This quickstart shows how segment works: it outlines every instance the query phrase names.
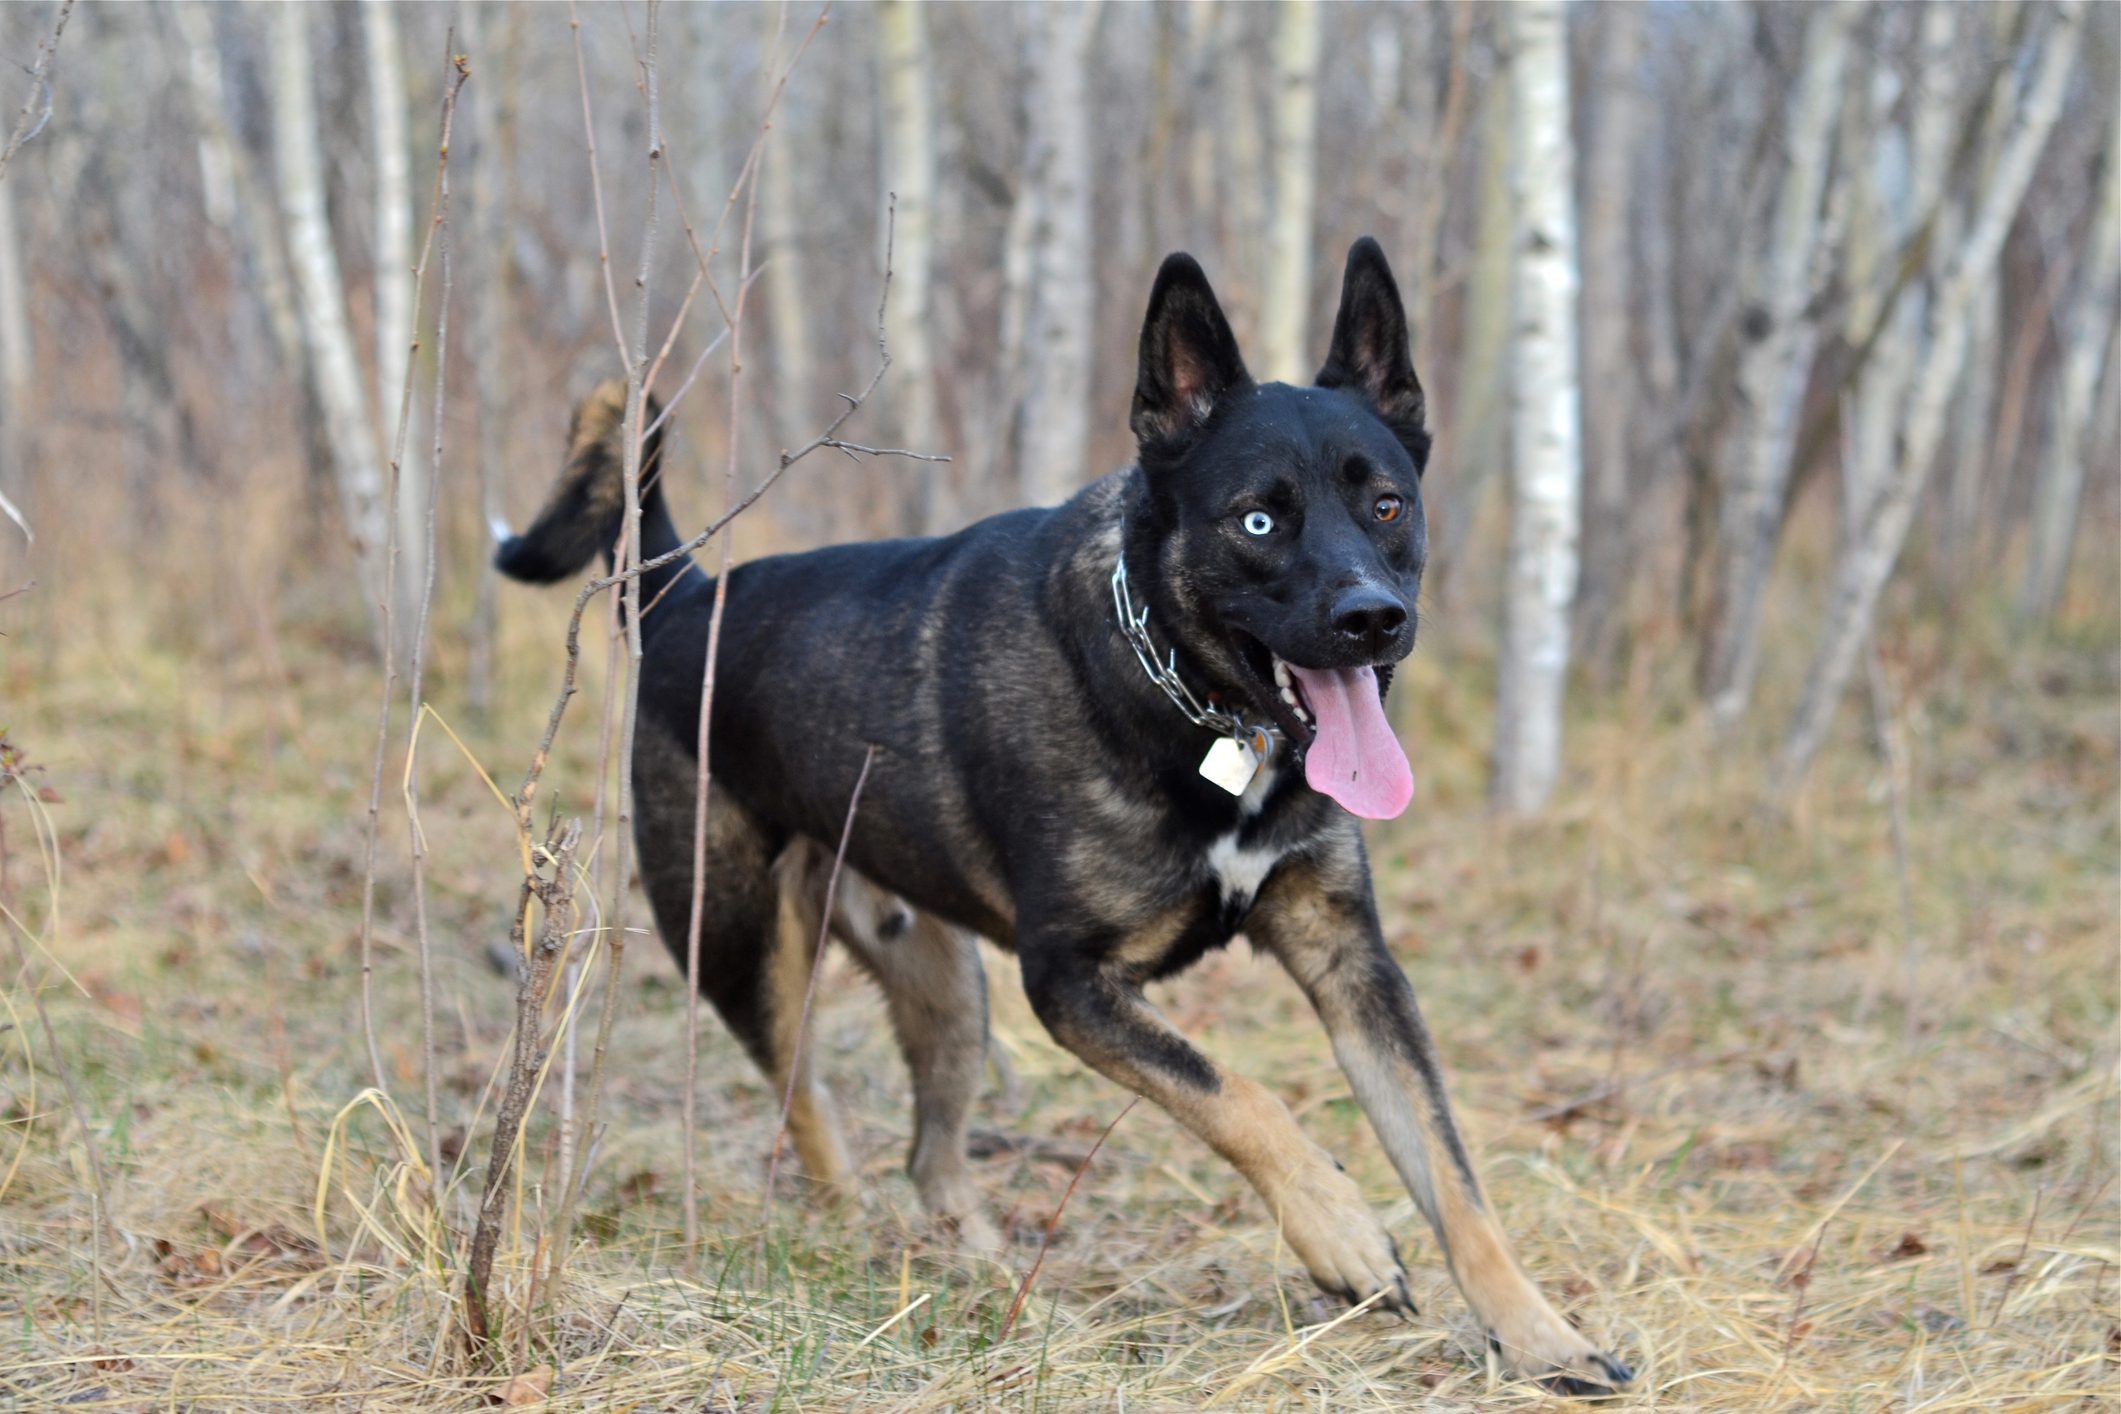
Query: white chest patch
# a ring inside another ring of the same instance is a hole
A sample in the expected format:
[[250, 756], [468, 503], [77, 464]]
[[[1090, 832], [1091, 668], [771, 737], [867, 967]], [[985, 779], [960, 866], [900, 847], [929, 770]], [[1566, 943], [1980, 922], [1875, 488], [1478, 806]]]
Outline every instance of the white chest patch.
[[1236, 831], [1215, 840], [1210, 847], [1207, 857], [1208, 870], [1215, 877], [1226, 902], [1248, 908], [1266, 878], [1282, 857], [1282, 852], [1274, 849], [1241, 847]]

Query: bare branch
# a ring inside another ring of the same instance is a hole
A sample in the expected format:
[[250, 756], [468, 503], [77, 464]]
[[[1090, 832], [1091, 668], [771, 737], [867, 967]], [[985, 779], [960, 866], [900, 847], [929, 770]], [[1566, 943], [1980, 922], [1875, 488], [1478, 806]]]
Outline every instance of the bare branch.
[[32, 81], [32, 92], [25, 101], [4, 150], [0, 150], [0, 180], [4, 180], [9, 166], [19, 150], [43, 130], [52, 115], [53, 99], [49, 75], [62, 36], [73, 8], [74, 0], [61, 0], [50, 37], [40, 44], [36, 61], [28, 71]]

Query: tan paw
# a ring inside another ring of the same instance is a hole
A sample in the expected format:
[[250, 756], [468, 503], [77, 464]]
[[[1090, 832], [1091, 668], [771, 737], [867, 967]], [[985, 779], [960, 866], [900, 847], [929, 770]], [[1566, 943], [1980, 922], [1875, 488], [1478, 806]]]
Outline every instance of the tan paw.
[[1512, 1374], [1540, 1383], [1558, 1393], [1579, 1397], [1596, 1397], [1612, 1394], [1630, 1384], [1634, 1376], [1627, 1366], [1589, 1342], [1542, 1298], [1535, 1296], [1491, 1325], [1487, 1338]]
[[1283, 1238], [1321, 1289], [1355, 1304], [1381, 1291], [1380, 1308], [1410, 1313], [1415, 1309], [1407, 1288], [1405, 1274], [1394, 1243], [1350, 1178], [1324, 1162], [1289, 1182], [1279, 1194], [1278, 1213]]

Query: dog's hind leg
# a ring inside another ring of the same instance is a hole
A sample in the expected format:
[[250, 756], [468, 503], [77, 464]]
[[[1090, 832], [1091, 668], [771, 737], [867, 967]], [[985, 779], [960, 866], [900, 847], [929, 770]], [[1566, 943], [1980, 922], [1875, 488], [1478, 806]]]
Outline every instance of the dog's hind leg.
[[[968, 1117], [982, 1078], [987, 1038], [987, 991], [976, 938], [910, 906], [852, 870], [843, 870], [834, 892], [833, 932], [882, 987], [896, 1036], [911, 1073], [914, 1092], [914, 1133], [908, 1168], [926, 1210], [955, 1226], [969, 1247], [990, 1248], [999, 1240], [984, 1216], [966, 1154]], [[807, 877], [806, 893], [821, 901], [829, 883], [832, 862], [822, 848], [805, 842], [790, 846], [789, 878]]]
[[983, 1076], [988, 1034], [987, 990], [976, 937], [887, 896], [888, 906], [873, 930], [849, 932], [849, 946], [883, 986], [892, 1023], [914, 1083], [915, 1126], [908, 1168], [925, 1207], [935, 1216], [955, 1224], [968, 1246], [990, 1248], [999, 1240], [981, 1212], [981, 1200], [965, 1154], [969, 1116]]
[[1435, 1231], [1453, 1278], [1484, 1327], [1487, 1340], [1512, 1370], [1566, 1394], [1600, 1394], [1626, 1385], [1633, 1377], [1627, 1367], [1589, 1342], [1550, 1305], [1521, 1267], [1484, 1193], [1453, 1122], [1433, 1044], [1421, 1019], [1411, 984], [1384, 944], [1359, 847], [1352, 841], [1340, 856], [1294, 862], [1270, 878], [1246, 926], [1249, 936], [1280, 960], [1306, 992], [1329, 1033], [1336, 1056], [1388, 1155]]
[[[797, 1077], [787, 1126], [807, 1176], [825, 1185], [845, 1185], [850, 1170], [828, 1100], [794, 1044], [821, 918], [821, 899], [783, 887], [792, 876], [784, 863], [791, 853], [788, 836], [772, 831], [717, 785], [710, 792], [699, 906], [699, 987], [771, 1085], [777, 1115], [792, 1067]], [[662, 936], [681, 974], [685, 971], [693, 909], [695, 759], [672, 734], [644, 718], [636, 754], [637, 839], [643, 880]]]

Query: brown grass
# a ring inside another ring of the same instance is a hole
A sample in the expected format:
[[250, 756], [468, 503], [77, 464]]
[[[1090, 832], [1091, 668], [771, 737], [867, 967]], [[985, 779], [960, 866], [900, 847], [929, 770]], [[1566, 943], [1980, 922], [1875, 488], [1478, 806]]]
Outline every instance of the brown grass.
[[[419, 1091], [417, 1007], [403, 860], [379, 880], [379, 1018], [394, 1097], [367, 1102], [356, 1011], [362, 737], [373, 689], [359, 627], [283, 546], [236, 559], [158, 559], [169, 573], [91, 572], [10, 605], [0, 663], [4, 725], [46, 770], [64, 862], [56, 926], [17, 798], [3, 799], [15, 906], [67, 970], [45, 992], [99, 1133], [116, 1237], [98, 1244], [80, 1144], [15, 978], [0, 1033], [0, 1245], [0, 1404], [88, 1409], [447, 1409], [542, 1395], [549, 1409], [1560, 1407], [1534, 1390], [1501, 1384], [1293, 987], [1239, 945], [1162, 991], [1185, 1031], [1276, 1089], [1384, 1207], [1413, 1264], [1418, 1320], [1325, 1310], [1238, 1179], [1146, 1105], [1124, 1118], [1082, 1180], [1008, 1339], [992, 1344], [1080, 1159], [1126, 1099], [1051, 1044], [1028, 1013], [1008, 960], [990, 952], [997, 1036], [1018, 1090], [983, 1102], [990, 1143], [983, 1184], [1013, 1246], [999, 1262], [964, 1258], [924, 1225], [900, 1165], [909, 1101], [875, 996], [839, 963], [822, 986], [814, 1041], [848, 1118], [865, 1194], [853, 1211], [777, 1201], [762, 1239], [762, 1182], [777, 1100], [712, 1022], [703, 1037], [701, 1278], [678, 1279], [680, 988], [660, 951], [633, 976], [569, 1286], [517, 1333], [512, 1367], [469, 1377], [447, 1367], [445, 1315], [510, 1024], [511, 988], [487, 969], [517, 883], [511, 819], [439, 733], [422, 738], [446, 1124], [471, 1127], [440, 1223], [396, 1163], [387, 1114]], [[1716, 757], [1683, 709], [1683, 666], [1669, 653], [1578, 713], [1564, 798], [1536, 825], [1496, 827], [1479, 808], [1486, 676], [1470, 614], [1418, 654], [1400, 697], [1421, 783], [1418, 811], [1373, 842], [1387, 926], [1424, 999], [1497, 1203], [1538, 1280], [1643, 1374], [1630, 1406], [1714, 1410], [2050, 1408], [2112, 1396], [2121, 1348], [2116, 1170], [2116, 672], [2112, 610], [2086, 589], [2057, 642], [2011, 643], [1979, 604], [1946, 626], [1899, 611], [1885, 640], [1909, 750], [1915, 1028], [1904, 1040], [1904, 928], [1882, 777], [1853, 710], [1793, 819], [1762, 809], [1746, 751]], [[505, 595], [500, 711], [483, 724], [460, 716], [463, 646], [445, 629], [435, 651], [433, 701], [499, 780], [517, 772], [549, 698], [563, 596]], [[593, 731], [564, 740], [553, 779], [572, 809], [586, 805]], [[535, 1128], [525, 1164], [526, 1233], [546, 1202], [551, 1135]], [[212, 545], [239, 523], [178, 508], [169, 545]], [[462, 624], [470, 587], [459, 570], [437, 622]], [[1802, 659], [1794, 640], [1769, 665], [1772, 698]]]

